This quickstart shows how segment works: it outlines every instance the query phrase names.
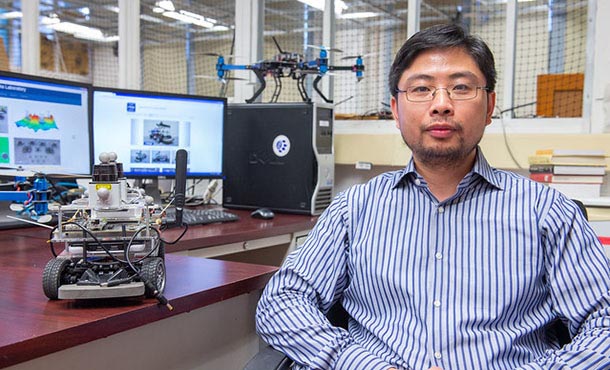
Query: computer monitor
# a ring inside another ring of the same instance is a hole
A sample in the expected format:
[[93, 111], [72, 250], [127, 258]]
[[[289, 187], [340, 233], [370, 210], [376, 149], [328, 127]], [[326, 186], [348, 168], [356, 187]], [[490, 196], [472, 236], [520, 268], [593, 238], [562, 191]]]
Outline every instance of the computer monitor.
[[223, 142], [223, 132], [226, 113], [226, 99], [222, 98], [163, 93], [93, 87], [93, 151], [96, 162], [100, 152], [115, 152], [123, 166], [125, 176], [135, 178], [175, 177], [175, 154], [178, 149], [184, 149], [188, 152], [187, 176], [191, 178], [222, 178]]
[[47, 174], [55, 174], [59, 173], [89, 175], [91, 170], [90, 91], [91, 86], [87, 84], [0, 71], [0, 167], [9, 168], [21, 168]]

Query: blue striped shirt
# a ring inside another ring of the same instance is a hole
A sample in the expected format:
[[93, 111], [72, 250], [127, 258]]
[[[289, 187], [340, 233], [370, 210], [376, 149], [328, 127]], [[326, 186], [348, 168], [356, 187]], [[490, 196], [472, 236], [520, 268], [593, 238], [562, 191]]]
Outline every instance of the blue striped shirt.
[[[610, 369], [610, 267], [601, 245], [574, 203], [556, 191], [515, 174], [490, 167], [479, 149], [473, 169], [460, 183], [454, 196], [442, 202], [437, 201], [411, 162], [402, 170], [383, 174], [362, 185], [357, 185], [338, 195], [316, 224], [304, 245], [290, 256], [265, 289], [257, 310], [257, 329], [264, 340], [296, 361], [298, 369], [386, 369], [390, 367], [418, 370], [438, 366], [445, 370], [486, 369]], [[562, 348], [544, 332], [557, 317], [567, 323], [574, 340]], [[323, 315], [339, 299], [350, 316], [349, 331], [331, 326]]]

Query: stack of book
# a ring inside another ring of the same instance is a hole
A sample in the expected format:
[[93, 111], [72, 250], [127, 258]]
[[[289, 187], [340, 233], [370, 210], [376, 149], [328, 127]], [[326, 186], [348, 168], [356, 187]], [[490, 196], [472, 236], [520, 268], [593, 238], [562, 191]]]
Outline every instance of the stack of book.
[[570, 198], [580, 199], [585, 198], [595, 198], [601, 196], [601, 189], [606, 169], [606, 153], [602, 150], [537, 150], [535, 155], [528, 157], [530, 176], [532, 180], [544, 183], [560, 191]]

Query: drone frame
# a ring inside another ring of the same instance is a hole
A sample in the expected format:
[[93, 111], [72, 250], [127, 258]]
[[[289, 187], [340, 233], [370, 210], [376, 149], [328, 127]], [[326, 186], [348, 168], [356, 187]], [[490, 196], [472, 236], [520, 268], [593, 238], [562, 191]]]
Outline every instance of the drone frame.
[[252, 103], [260, 96], [267, 86], [265, 76], [270, 75], [273, 77], [275, 86], [270, 102], [277, 102], [282, 88], [281, 78], [286, 77], [291, 77], [297, 81], [297, 88], [300, 95], [304, 102], [310, 102], [311, 98], [308, 94], [305, 87], [305, 78], [309, 75], [316, 75], [313, 84], [313, 88], [324, 101], [328, 103], [334, 102], [323, 94], [318, 85], [322, 78], [328, 73], [334, 71], [353, 71], [356, 75], [357, 81], [362, 80], [365, 67], [364, 66], [362, 56], [356, 56], [356, 61], [354, 65], [348, 66], [337, 66], [329, 65], [328, 56], [328, 52], [333, 50], [324, 47], [320, 48], [320, 52], [318, 58], [310, 61], [303, 61], [301, 54], [284, 52], [279, 45], [277, 40], [273, 39], [280, 53], [276, 56], [275, 60], [265, 60], [251, 64], [244, 65], [230, 64], [225, 63], [225, 59], [222, 55], [218, 55], [216, 66], [215, 67], [218, 80], [224, 81], [226, 72], [236, 70], [251, 70], [256, 76], [260, 84], [257, 89], [250, 98], [245, 100], [248, 103]]

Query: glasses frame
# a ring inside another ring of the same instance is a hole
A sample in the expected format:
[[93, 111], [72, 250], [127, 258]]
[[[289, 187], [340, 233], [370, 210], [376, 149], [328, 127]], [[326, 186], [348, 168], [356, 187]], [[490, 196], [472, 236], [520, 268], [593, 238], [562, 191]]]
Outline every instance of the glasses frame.
[[[472, 86], [475, 90], [475, 94], [473, 97], [463, 98], [456, 98], [451, 95], [450, 89], [458, 85], [470, 85], [468, 84], [456, 84], [456, 85], [445, 87], [428, 86], [424, 85], [410, 86], [403, 90], [396, 88], [396, 93], [404, 93], [407, 101], [417, 103], [433, 101], [436, 95], [439, 90], [445, 90], [449, 98], [453, 101], [465, 101], [474, 99], [478, 97], [478, 90], [484, 90], [489, 92], [494, 91], [488, 87], [484, 86]], [[413, 100], [409, 98], [408, 88], [419, 87], [424, 86], [434, 89], [431, 93], [430, 98], [425, 100]]]

